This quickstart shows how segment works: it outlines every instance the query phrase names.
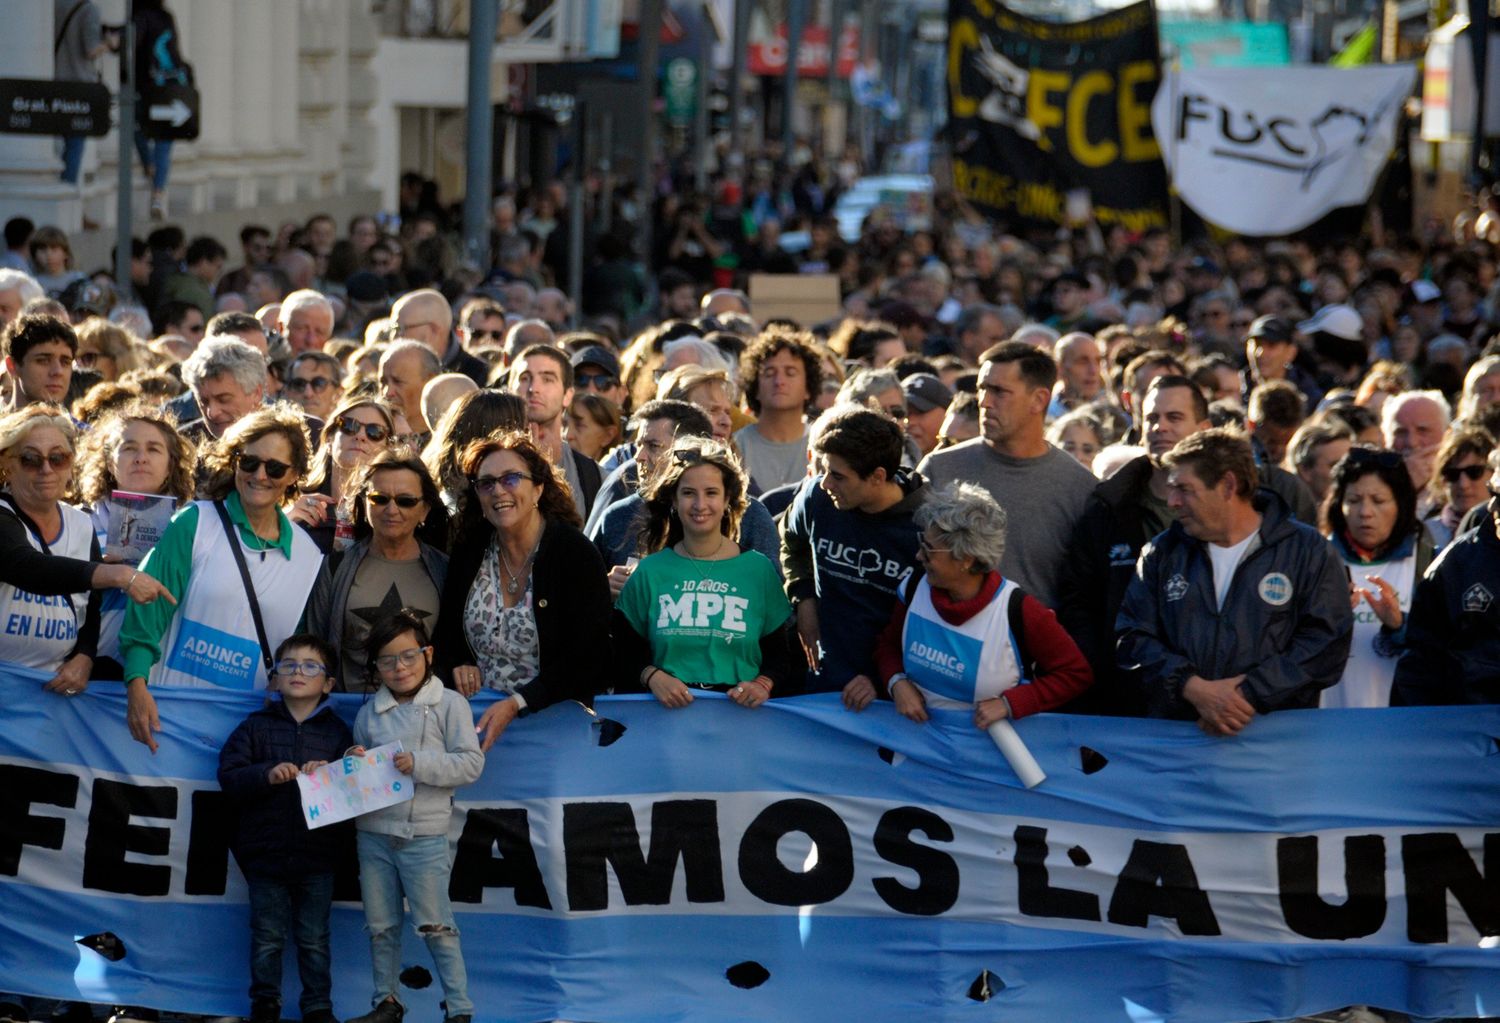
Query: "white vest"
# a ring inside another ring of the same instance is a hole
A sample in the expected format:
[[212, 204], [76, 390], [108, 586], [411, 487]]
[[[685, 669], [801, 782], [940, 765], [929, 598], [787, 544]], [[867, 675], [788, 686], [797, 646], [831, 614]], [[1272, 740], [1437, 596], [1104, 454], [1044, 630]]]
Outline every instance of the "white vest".
[[972, 708], [978, 701], [995, 697], [1023, 680], [1019, 666], [1020, 658], [1009, 626], [1008, 609], [1016, 584], [1006, 579], [988, 605], [964, 623], [955, 626], [943, 620], [933, 605], [928, 579], [921, 578], [903, 624], [903, 670], [922, 693], [929, 707], [957, 709]]
[[[23, 591], [10, 584], [0, 584], [0, 661], [47, 671], [56, 671], [76, 645], [78, 631], [86, 614], [89, 592], [68, 595], [42, 596]], [[87, 514], [69, 505], [59, 504], [63, 529], [57, 540], [49, 545], [51, 555], [89, 561], [94, 532]], [[40, 552], [43, 546], [27, 528], [24, 533], [32, 547]], [[11, 508], [0, 501], [0, 514], [13, 515]]]
[[[1381, 622], [1362, 597], [1353, 612], [1354, 623], [1350, 651], [1345, 670], [1339, 682], [1320, 694], [1320, 708], [1389, 708], [1396, 656], [1382, 656], [1375, 645], [1381, 630]], [[1404, 558], [1379, 564], [1363, 564], [1345, 559], [1345, 566], [1358, 586], [1375, 590], [1376, 586], [1365, 579], [1365, 574], [1378, 576], [1394, 588], [1403, 615], [1409, 614], [1416, 581], [1416, 554], [1414, 550]]]
[[[162, 646], [162, 659], [153, 669], [149, 683], [194, 687], [215, 686], [239, 690], [266, 689], [268, 681], [247, 595], [221, 520], [212, 502], [200, 501], [189, 580]], [[292, 524], [291, 559], [287, 559], [278, 548], [262, 552], [247, 547], [236, 526], [232, 529], [243, 552], [262, 615], [268, 643], [273, 651], [280, 642], [295, 632], [323, 558], [313, 539], [299, 526]]]

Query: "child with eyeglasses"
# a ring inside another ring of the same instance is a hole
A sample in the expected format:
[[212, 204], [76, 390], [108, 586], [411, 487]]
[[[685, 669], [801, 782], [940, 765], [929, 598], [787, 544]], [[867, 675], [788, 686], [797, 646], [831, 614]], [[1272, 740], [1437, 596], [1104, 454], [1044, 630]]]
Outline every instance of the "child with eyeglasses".
[[273, 1023], [281, 1018], [282, 952], [288, 931], [294, 936], [303, 991], [299, 1002], [304, 1023], [332, 1023], [329, 922], [336, 867], [348, 857], [352, 829], [347, 822], [310, 831], [305, 822], [296, 777], [342, 757], [353, 741], [352, 732], [326, 699], [335, 683], [330, 668], [338, 663], [336, 652], [322, 638], [296, 633], [278, 645], [270, 688], [281, 698], [269, 700], [235, 729], [221, 751], [217, 778], [237, 811], [230, 847], [247, 882], [251, 912], [250, 1023]]
[[457, 926], [448, 893], [452, 859], [448, 836], [455, 788], [476, 781], [485, 766], [468, 701], [432, 674], [432, 647], [428, 631], [416, 613], [405, 609], [376, 622], [368, 637], [369, 671], [380, 687], [362, 707], [355, 722], [353, 755], [362, 755], [366, 749], [400, 742], [402, 749], [394, 758], [395, 767], [414, 781], [413, 799], [361, 816], [356, 821], [362, 898], [371, 947], [374, 992], [372, 1011], [347, 1023], [400, 1023], [406, 1010], [399, 1000], [404, 896], [418, 932], [425, 940], [444, 990], [447, 1021], [469, 1023], [473, 1013]]

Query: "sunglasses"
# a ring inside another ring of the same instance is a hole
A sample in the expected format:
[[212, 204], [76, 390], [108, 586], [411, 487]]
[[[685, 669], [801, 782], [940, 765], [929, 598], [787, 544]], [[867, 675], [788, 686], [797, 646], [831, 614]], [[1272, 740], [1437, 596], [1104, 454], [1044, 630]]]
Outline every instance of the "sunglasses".
[[498, 486], [510, 491], [517, 489], [523, 481], [531, 481], [535, 478], [518, 470], [504, 473], [498, 476], [482, 476], [472, 480], [472, 484], [476, 492], [481, 495], [487, 495], [493, 493]]
[[289, 464], [273, 459], [265, 459], [259, 456], [239, 453], [235, 456], [238, 470], [251, 477], [263, 467], [269, 480], [279, 480], [285, 477], [293, 467]]
[[354, 437], [362, 430], [367, 438], [375, 443], [384, 442], [390, 435], [390, 430], [382, 424], [372, 423], [363, 423], [345, 416], [340, 416], [335, 422], [335, 427], [339, 432], [348, 437]]
[[394, 501], [398, 508], [405, 510], [413, 509], [422, 502], [423, 498], [411, 494], [390, 495], [374, 491], [366, 492], [365, 499], [374, 506], [383, 507]]
[[419, 647], [403, 651], [399, 654], [385, 655], [374, 658], [373, 663], [378, 670], [385, 673], [389, 673], [395, 671], [398, 665], [409, 667], [414, 667], [430, 648], [426, 647]]
[[275, 666], [275, 673], [279, 676], [289, 677], [299, 675], [309, 678], [319, 678], [327, 675], [327, 669], [322, 663], [311, 661], [299, 661], [288, 659], [277, 662]]
[[100, 354], [96, 352], [79, 352], [74, 357], [73, 361], [75, 366], [87, 369], [93, 368], [96, 364]]
[[584, 373], [579, 373], [575, 375], [575, 386], [587, 389], [595, 389], [600, 390], [607, 389], [615, 385], [617, 381], [615, 376], [605, 373], [596, 374]]
[[69, 452], [54, 451], [45, 456], [35, 451], [26, 451], [17, 456], [20, 466], [30, 472], [40, 471], [44, 464], [49, 465], [54, 471], [61, 472], [68, 468], [73, 460], [73, 454]]
[[479, 341], [489, 339], [497, 341], [503, 341], [505, 331], [497, 329], [480, 329], [474, 328], [469, 331], [470, 340]]
[[305, 393], [309, 391], [319, 394], [325, 393], [334, 383], [329, 377], [318, 376], [310, 379], [292, 378], [287, 380], [284, 385], [287, 390], [296, 393]]
[[1480, 464], [1460, 467], [1449, 466], [1442, 469], [1441, 475], [1445, 482], [1455, 485], [1462, 477], [1472, 482], [1476, 482], [1482, 479], [1490, 472], [1486, 465]]

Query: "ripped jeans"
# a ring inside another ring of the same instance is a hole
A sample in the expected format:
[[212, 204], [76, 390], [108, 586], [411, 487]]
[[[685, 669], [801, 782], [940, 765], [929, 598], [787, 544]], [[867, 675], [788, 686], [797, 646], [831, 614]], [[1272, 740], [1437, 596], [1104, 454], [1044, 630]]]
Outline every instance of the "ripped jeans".
[[370, 935], [375, 994], [371, 1004], [377, 1005], [391, 995], [399, 1001], [404, 896], [411, 910], [412, 924], [426, 943], [444, 991], [447, 1017], [472, 1014], [473, 1005], [468, 996], [466, 971], [448, 891], [452, 859], [446, 835], [405, 838], [359, 830], [358, 845], [361, 890], [367, 929]]

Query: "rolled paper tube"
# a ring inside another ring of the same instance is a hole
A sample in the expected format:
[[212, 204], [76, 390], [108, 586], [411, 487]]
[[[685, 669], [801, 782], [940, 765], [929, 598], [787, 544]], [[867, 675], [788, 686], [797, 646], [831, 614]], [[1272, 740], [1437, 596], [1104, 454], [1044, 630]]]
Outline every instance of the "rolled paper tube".
[[990, 736], [1018, 777], [1028, 789], [1036, 787], [1047, 777], [1040, 766], [1031, 754], [1009, 720], [1002, 719], [991, 724], [987, 730]]

